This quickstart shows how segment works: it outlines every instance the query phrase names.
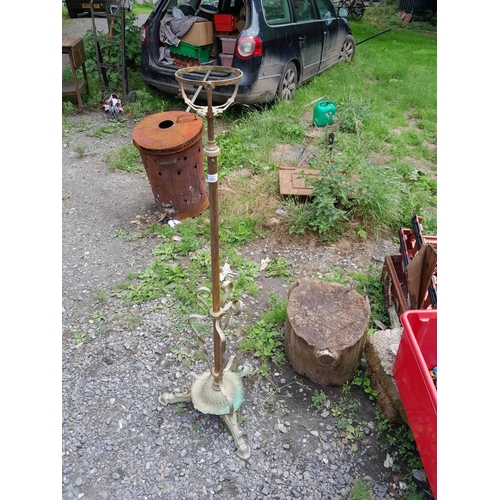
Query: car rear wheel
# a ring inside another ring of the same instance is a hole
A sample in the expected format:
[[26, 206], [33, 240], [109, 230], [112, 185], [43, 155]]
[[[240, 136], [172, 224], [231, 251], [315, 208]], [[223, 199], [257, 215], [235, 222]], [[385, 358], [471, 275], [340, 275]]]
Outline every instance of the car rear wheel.
[[295, 92], [297, 88], [298, 78], [297, 69], [294, 63], [289, 62], [286, 66], [282, 74], [278, 88], [277, 94], [278, 100], [292, 100]]
[[341, 48], [340, 52], [339, 61], [343, 62], [347, 62], [352, 60], [354, 56], [355, 52], [355, 40], [351, 35], [347, 35], [347, 36]]

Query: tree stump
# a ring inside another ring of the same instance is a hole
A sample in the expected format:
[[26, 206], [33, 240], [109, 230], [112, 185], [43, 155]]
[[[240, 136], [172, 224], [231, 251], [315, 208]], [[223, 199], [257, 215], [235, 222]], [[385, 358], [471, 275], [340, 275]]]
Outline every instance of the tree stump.
[[294, 370], [319, 385], [340, 385], [353, 378], [358, 366], [364, 346], [365, 334], [369, 325], [370, 308], [366, 299], [355, 291], [345, 285], [323, 282], [308, 278], [298, 280], [289, 290], [284, 343], [285, 352]]

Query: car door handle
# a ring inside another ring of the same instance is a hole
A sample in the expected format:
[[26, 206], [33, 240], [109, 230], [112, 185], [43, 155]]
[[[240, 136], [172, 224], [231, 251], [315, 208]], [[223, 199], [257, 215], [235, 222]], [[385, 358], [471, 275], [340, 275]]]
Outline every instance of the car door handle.
[[300, 43], [304, 43], [306, 41], [306, 37], [304, 36], [299, 36], [298, 39]]

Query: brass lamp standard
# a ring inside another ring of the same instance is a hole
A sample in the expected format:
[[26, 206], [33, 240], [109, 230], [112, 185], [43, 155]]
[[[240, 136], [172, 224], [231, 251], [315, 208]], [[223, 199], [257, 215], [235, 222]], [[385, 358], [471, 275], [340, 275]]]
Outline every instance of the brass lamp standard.
[[[189, 391], [186, 387], [181, 392], [163, 393], [159, 398], [159, 402], [164, 405], [176, 402], [191, 401], [196, 409], [202, 413], [219, 415], [227, 425], [233, 437], [239, 457], [245, 460], [250, 457], [250, 449], [243, 439], [237, 424], [236, 412], [243, 401], [243, 386], [241, 378], [251, 371], [250, 365], [244, 365], [235, 371], [237, 363], [232, 355], [224, 369], [224, 354], [226, 347], [226, 338], [223, 331], [232, 315], [238, 315], [241, 311], [241, 301], [234, 299], [225, 304], [232, 291], [233, 283], [226, 281], [220, 284], [218, 197], [218, 183], [217, 158], [220, 154], [220, 150], [216, 144], [214, 130], [214, 117], [229, 107], [234, 101], [243, 74], [239, 69], [217, 66], [198, 66], [179, 69], [176, 74], [185, 103], [200, 115], [205, 116], [208, 124], [207, 143], [204, 149], [208, 164], [212, 289], [212, 307], [206, 302], [210, 296], [210, 290], [202, 286], [197, 292], [197, 298], [206, 307], [213, 323], [213, 340], [214, 348], [213, 365], [204, 346], [204, 341], [195, 326], [195, 320], [204, 320], [206, 316], [194, 314], [190, 316], [189, 321], [201, 344], [210, 370], [200, 375], [189, 373], [195, 379]], [[225, 104], [218, 106], [212, 106], [212, 92], [215, 87], [234, 85], [234, 92]], [[207, 100], [207, 106], [195, 105], [186, 94], [184, 88], [185, 83], [205, 89]], [[194, 80], [184, 75], [195, 71], [207, 73], [203, 81]], [[209, 74], [218, 75], [218, 79], [208, 80]], [[221, 300], [221, 288], [224, 294]]]

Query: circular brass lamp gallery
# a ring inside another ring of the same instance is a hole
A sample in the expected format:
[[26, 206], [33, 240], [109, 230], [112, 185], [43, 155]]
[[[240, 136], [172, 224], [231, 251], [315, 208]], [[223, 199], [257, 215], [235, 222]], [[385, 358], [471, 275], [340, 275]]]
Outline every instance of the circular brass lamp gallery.
[[[226, 338], [223, 332], [233, 314], [237, 315], [241, 312], [242, 304], [237, 298], [226, 302], [232, 293], [233, 284], [227, 280], [220, 284], [218, 184], [217, 159], [221, 152], [216, 144], [214, 130], [214, 117], [224, 111], [234, 102], [243, 73], [239, 69], [219, 66], [196, 66], [179, 69], [175, 75], [186, 104], [198, 114], [206, 117], [208, 126], [207, 141], [204, 151], [208, 166], [211, 256], [212, 292], [205, 286], [197, 290], [197, 298], [208, 310], [208, 315], [213, 321], [213, 364], [204, 345], [204, 341], [196, 327], [196, 322], [206, 319], [206, 315], [193, 314], [189, 317], [189, 322], [202, 346], [210, 370], [200, 374], [189, 373], [194, 379], [190, 389], [186, 387], [179, 391], [161, 394], [158, 401], [163, 405], [179, 402], [191, 401], [197, 410], [205, 414], [219, 415], [227, 425], [233, 437], [238, 456], [246, 461], [250, 456], [250, 448], [245, 442], [237, 424], [236, 412], [243, 401], [243, 389], [242, 378], [252, 370], [249, 364], [237, 368], [236, 358], [232, 355], [224, 368], [224, 355], [226, 347]], [[234, 85], [234, 91], [224, 105], [212, 106], [212, 92], [216, 87]], [[195, 97], [203, 89], [205, 89], [207, 106], [196, 105], [186, 94], [184, 85], [198, 87]], [[206, 72], [203, 80], [193, 80], [193, 72]], [[217, 77], [210, 81], [209, 75]], [[208, 302], [211, 295], [211, 307]], [[221, 299], [221, 289], [224, 294]]]

